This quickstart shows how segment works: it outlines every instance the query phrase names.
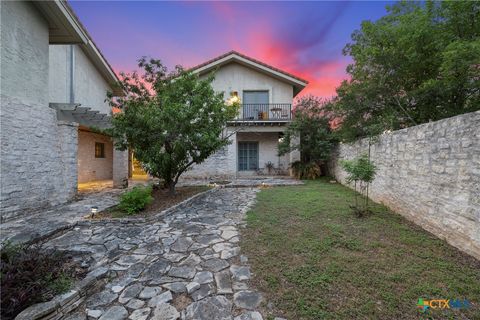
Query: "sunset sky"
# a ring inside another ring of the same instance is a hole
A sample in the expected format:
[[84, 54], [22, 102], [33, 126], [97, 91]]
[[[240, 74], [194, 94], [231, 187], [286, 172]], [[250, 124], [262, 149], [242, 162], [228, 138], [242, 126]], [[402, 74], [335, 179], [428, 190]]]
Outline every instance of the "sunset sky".
[[253, 2], [176, 2], [70, 1], [72, 7], [116, 72], [135, 70], [138, 57], [147, 56], [159, 58], [169, 67], [179, 64], [189, 68], [231, 50], [235, 50], [306, 79], [311, 83], [301, 94], [310, 93], [324, 97], [329, 97], [335, 94], [335, 89], [346, 76], [345, 67], [352, 60], [342, 55], [342, 49], [350, 40], [351, 33], [358, 28], [363, 20], [376, 20], [386, 14], [386, 6], [388, 2]]

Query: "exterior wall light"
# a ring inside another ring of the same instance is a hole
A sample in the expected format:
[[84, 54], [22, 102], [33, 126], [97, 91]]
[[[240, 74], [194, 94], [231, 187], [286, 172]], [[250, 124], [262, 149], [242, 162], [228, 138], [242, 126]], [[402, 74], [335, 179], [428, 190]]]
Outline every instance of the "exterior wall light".
[[93, 218], [98, 211], [98, 207], [96, 206], [92, 206], [91, 209], [91, 218]]

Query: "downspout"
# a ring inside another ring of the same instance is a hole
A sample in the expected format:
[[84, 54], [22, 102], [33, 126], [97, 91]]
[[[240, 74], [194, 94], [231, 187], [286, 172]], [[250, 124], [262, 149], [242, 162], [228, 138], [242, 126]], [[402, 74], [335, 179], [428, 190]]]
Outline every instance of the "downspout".
[[75, 61], [75, 56], [74, 49], [75, 49], [74, 45], [70, 45], [70, 91], [70, 98], [69, 102], [72, 104], [75, 103], [74, 85], [74, 81]]

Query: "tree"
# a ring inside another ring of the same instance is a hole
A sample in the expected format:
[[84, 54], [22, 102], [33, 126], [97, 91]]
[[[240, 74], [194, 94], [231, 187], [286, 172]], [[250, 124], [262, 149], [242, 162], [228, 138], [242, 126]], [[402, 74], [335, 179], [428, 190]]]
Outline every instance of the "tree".
[[121, 73], [121, 84], [127, 93], [125, 97], [115, 99], [110, 98], [111, 104], [121, 108], [123, 112], [114, 115], [110, 132], [115, 139], [115, 147], [121, 150], [132, 149], [145, 170], [154, 177], [163, 179], [165, 187], [169, 188], [172, 196], [175, 192], [175, 187], [181, 175], [194, 164], [199, 164], [212, 154], [230, 143], [224, 129], [228, 121], [234, 118], [238, 110], [236, 105], [228, 106], [224, 103], [223, 96], [214, 92], [211, 85], [214, 76], [203, 79], [179, 66], [172, 72], [167, 75], [167, 70], [159, 60], [142, 58], [137, 65], [145, 72], [141, 75], [135, 72], [130, 74]]
[[352, 34], [352, 41], [344, 49], [344, 54], [352, 57], [353, 63], [346, 68], [351, 79], [343, 81], [337, 90], [337, 97], [332, 105], [337, 116], [342, 122], [340, 129], [343, 139], [352, 140], [366, 136], [373, 126], [379, 133], [385, 130], [393, 130], [440, 119], [480, 109], [480, 2], [447, 1], [443, 2], [426, 1], [426, 3], [400, 2], [387, 8], [388, 14], [375, 22], [364, 21], [359, 29]]
[[329, 102], [314, 96], [306, 96], [299, 99], [294, 109], [294, 116], [292, 121], [287, 128], [281, 141], [278, 146], [278, 154], [281, 156], [296, 150], [300, 151], [301, 157], [301, 161], [293, 165], [297, 172], [306, 172], [297, 175], [301, 178], [314, 178], [320, 175], [321, 171], [320, 168], [325, 166], [326, 161], [329, 159], [331, 152], [335, 144], [335, 139], [332, 134], [329, 115], [326, 111], [326, 106]]
[[[343, 160], [341, 163], [342, 167], [348, 174], [346, 179], [348, 183], [354, 182], [355, 194], [355, 205], [353, 208], [358, 216], [360, 217], [367, 213], [368, 213], [368, 189], [369, 185], [374, 179], [377, 169], [375, 165], [370, 160], [368, 154], [364, 154], [352, 160]], [[358, 205], [358, 199], [357, 186], [360, 192], [364, 197], [363, 206], [361, 209]]]

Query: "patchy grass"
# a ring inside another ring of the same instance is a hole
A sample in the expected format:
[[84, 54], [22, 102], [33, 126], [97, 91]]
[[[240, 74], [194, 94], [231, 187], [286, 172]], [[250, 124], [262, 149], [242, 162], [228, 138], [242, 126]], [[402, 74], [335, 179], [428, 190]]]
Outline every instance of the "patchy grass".
[[[244, 232], [241, 248], [249, 258], [255, 273], [253, 285], [266, 294], [268, 301], [273, 302], [274, 309], [265, 311], [271, 315], [282, 315], [290, 319], [414, 319], [432, 317], [436, 319], [480, 319], [480, 262], [456, 249], [381, 205], [372, 203], [372, 214], [364, 218], [356, 218], [349, 207], [353, 201], [354, 192], [339, 184], [331, 184], [326, 180], [308, 181], [304, 186], [281, 187], [262, 190], [258, 195], [258, 203], [247, 215], [248, 226]], [[470, 309], [460, 310], [432, 310], [427, 314], [421, 314], [416, 306], [418, 298], [431, 299], [468, 299], [472, 305]]]
[[152, 190], [153, 201], [145, 209], [135, 214], [129, 214], [116, 206], [106, 210], [95, 216], [94, 219], [117, 218], [145, 217], [149, 215], [158, 213], [193, 196], [194, 195], [206, 191], [211, 188], [207, 186], [193, 186], [189, 187], [180, 187], [176, 188], [176, 195], [172, 197], [169, 193], [167, 189], [156, 188]]

